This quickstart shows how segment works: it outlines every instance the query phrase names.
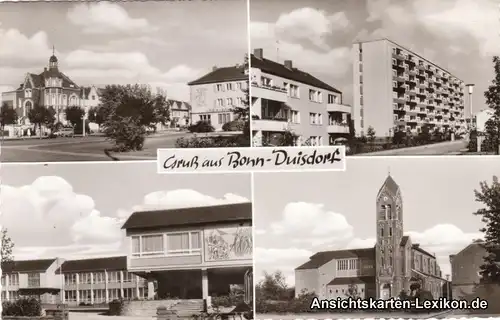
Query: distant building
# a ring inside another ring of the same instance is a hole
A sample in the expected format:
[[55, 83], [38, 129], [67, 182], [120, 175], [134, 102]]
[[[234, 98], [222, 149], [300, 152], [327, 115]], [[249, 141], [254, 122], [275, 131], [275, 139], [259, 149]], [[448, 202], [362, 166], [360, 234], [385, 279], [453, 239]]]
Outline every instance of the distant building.
[[388, 137], [393, 135], [395, 130], [418, 133], [425, 124], [433, 131], [438, 129], [442, 132], [446, 129], [458, 132], [464, 132], [466, 125], [464, 113], [464, 82], [450, 73], [442, 67], [415, 53], [387, 39], [354, 43], [352, 48], [353, 64], [353, 79], [354, 97], [353, 114], [356, 135], [366, 135], [368, 128], [372, 127], [378, 137]]
[[171, 127], [185, 127], [190, 125], [191, 121], [191, 105], [186, 102], [175, 100], [169, 100], [170, 108]]
[[486, 130], [486, 122], [494, 115], [494, 111], [490, 109], [483, 109], [475, 114], [473, 118], [473, 123], [475, 126], [478, 132], [485, 132]]
[[[83, 108], [87, 112], [90, 107], [98, 105], [99, 101], [99, 90], [94, 87], [80, 87], [64, 73], [59, 70], [57, 57], [53, 54], [49, 59], [49, 65], [40, 73], [27, 73], [23, 81], [16, 90], [4, 92], [2, 92], [2, 102], [14, 108], [18, 116], [18, 124], [6, 126], [4, 136], [14, 136], [23, 135], [27, 129], [32, 130], [33, 126], [30, 122], [28, 116], [30, 110], [37, 104], [44, 106], [53, 108], [56, 115], [56, 121], [64, 125], [68, 124], [65, 115], [65, 109], [70, 106], [78, 106]], [[41, 129], [46, 131], [46, 128]]]
[[188, 83], [190, 89], [191, 123], [194, 124], [200, 121], [204, 121], [208, 122], [218, 131], [222, 130], [223, 125], [236, 119], [236, 116], [233, 111], [235, 107], [241, 106], [245, 106], [245, 93], [243, 90], [247, 89], [248, 74], [245, 66], [241, 65], [227, 67], [214, 67], [212, 71], [198, 79]]
[[309, 261], [295, 269], [295, 285], [296, 295], [306, 292], [313, 292], [323, 299], [347, 298], [350, 291], [355, 286], [361, 298], [368, 298], [387, 299], [398, 296], [403, 291], [410, 294], [410, 284], [417, 283], [423, 288], [431, 292], [434, 298], [442, 297], [444, 280], [435, 256], [411, 241], [411, 237], [403, 235], [403, 204], [401, 190], [392, 177], [388, 176], [376, 196], [376, 226], [375, 224], [377, 238], [375, 246], [370, 248], [329, 251], [319, 252], [310, 257]]
[[[456, 254], [449, 256], [452, 270], [452, 295], [454, 299], [460, 299], [468, 296], [474, 293], [474, 289], [481, 279], [480, 268], [484, 263], [484, 258], [488, 254], [485, 247], [485, 243], [481, 240], [476, 240]], [[500, 261], [500, 250], [497, 250], [496, 256], [499, 263]]]
[[326, 145], [333, 144], [336, 139], [349, 137], [350, 131], [350, 120], [351, 107], [346, 105], [342, 104], [342, 92], [302, 70], [295, 68], [291, 60], [285, 60], [283, 64], [275, 62], [264, 57], [262, 49], [255, 49], [251, 57], [251, 105], [253, 140], [253, 146], [273, 145], [274, 137], [282, 135], [286, 131], [293, 132], [297, 138], [295, 145], [299, 146], [303, 144], [318, 145]]

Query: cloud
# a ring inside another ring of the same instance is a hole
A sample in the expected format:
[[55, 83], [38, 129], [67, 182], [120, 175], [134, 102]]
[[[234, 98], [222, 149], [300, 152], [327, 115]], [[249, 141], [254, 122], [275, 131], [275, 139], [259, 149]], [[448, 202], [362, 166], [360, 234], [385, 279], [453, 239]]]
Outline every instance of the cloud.
[[[2, 225], [9, 229], [9, 234], [18, 246], [31, 246], [35, 238], [37, 246], [44, 247], [58, 246], [62, 243], [89, 244], [98, 243], [111, 243], [119, 241], [123, 236], [117, 220], [109, 217], [102, 216], [100, 212], [95, 209], [95, 204], [92, 198], [86, 195], [76, 193], [68, 182], [61, 177], [53, 176], [43, 176], [38, 178], [30, 185], [15, 187], [4, 185], [0, 186], [0, 199], [2, 214]], [[28, 223], [18, 223], [24, 221]]]
[[69, 11], [67, 15], [68, 20], [75, 25], [82, 27], [83, 32], [89, 34], [115, 34], [119, 33], [128, 35], [132, 34], [145, 33], [156, 31], [157, 27], [151, 26], [147, 20], [143, 18], [134, 18], [130, 17], [126, 10], [117, 3], [99, 2], [92, 4], [78, 4]]
[[320, 245], [335, 241], [340, 241], [352, 237], [353, 228], [347, 221], [347, 219], [341, 214], [325, 210], [323, 204], [318, 204], [302, 202], [294, 202], [286, 205], [283, 211], [281, 220], [271, 224], [271, 229], [275, 235], [294, 235], [292, 242], [307, 242], [313, 245]]
[[[26, 36], [16, 29], [3, 29], [0, 24], [0, 66], [19, 67], [27, 67], [34, 66], [46, 63], [47, 58], [53, 53], [48, 43], [48, 35], [43, 31], [38, 31], [30, 37]], [[0, 79], [4, 78], [2, 75]]]
[[286, 278], [286, 280], [289, 285], [293, 285], [295, 280], [294, 273], [294, 269], [307, 260], [314, 253], [309, 250], [297, 248], [291, 248], [281, 249], [256, 247], [254, 254], [254, 258], [257, 276], [257, 281], [261, 280], [264, 276], [264, 272], [270, 273], [280, 270]]

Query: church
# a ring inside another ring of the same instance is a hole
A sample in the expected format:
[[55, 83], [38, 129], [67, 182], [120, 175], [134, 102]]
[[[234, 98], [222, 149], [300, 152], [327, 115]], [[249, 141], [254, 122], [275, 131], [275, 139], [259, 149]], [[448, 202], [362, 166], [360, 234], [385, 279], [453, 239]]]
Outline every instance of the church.
[[428, 252], [417, 243], [413, 243], [410, 237], [404, 235], [404, 217], [402, 193], [399, 186], [389, 174], [376, 196], [375, 218], [376, 243], [374, 247], [358, 249], [353, 249], [319, 252], [310, 257], [309, 260], [295, 269], [295, 295], [314, 292], [320, 299], [331, 299], [353, 297], [353, 291], [357, 292], [357, 297], [365, 298], [388, 299], [399, 296], [403, 292], [411, 294], [411, 284], [419, 284], [421, 288], [430, 291], [435, 299], [443, 296], [443, 288], [446, 282], [443, 278], [441, 271], [434, 254]]
[[6, 126], [5, 130], [8, 131], [8, 136], [19, 135], [18, 131], [22, 131], [32, 127], [29, 121], [28, 116], [30, 110], [36, 104], [48, 107], [52, 107], [56, 113], [56, 121], [64, 125], [68, 124], [65, 118], [65, 108], [69, 106], [78, 106], [88, 112], [89, 108], [99, 105], [99, 89], [95, 87], [80, 87], [66, 75], [59, 70], [58, 59], [55, 54], [55, 49], [49, 60], [49, 65], [40, 73], [27, 73], [22, 82], [15, 91], [2, 92], [2, 102], [13, 108], [16, 112], [18, 116], [18, 123], [13, 126]]

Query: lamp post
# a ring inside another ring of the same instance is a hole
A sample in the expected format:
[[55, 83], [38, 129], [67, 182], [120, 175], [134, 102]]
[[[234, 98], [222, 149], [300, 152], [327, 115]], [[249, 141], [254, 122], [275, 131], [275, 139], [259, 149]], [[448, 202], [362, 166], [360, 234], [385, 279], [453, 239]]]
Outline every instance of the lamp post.
[[[472, 103], [473, 105], [472, 97], [475, 84], [467, 84], [466, 87], [468, 88], [469, 104], [468, 112], [468, 116], [470, 116], [468, 124], [468, 129], [471, 130], [472, 126]], [[466, 117], [466, 122], [467, 120], [467, 115]]]
[[449, 300], [451, 297], [450, 286], [451, 288], [450, 283], [449, 278], [450, 280], [450, 276], [448, 273], [446, 276], [446, 298]]

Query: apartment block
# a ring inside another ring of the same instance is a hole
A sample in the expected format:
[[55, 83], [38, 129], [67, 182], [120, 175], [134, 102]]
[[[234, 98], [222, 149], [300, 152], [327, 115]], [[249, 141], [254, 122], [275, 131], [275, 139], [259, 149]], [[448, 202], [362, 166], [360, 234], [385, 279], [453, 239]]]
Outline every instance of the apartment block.
[[337, 138], [347, 138], [350, 132], [349, 128], [351, 107], [342, 104], [342, 92], [320, 80], [308, 73], [294, 67], [292, 60], [285, 60], [283, 64], [264, 58], [263, 49], [255, 49], [251, 57], [250, 84], [253, 142], [253, 146], [274, 145], [284, 132], [292, 132], [297, 136], [293, 144], [299, 146], [304, 144], [315, 145], [326, 145], [333, 144]]
[[233, 111], [235, 107], [244, 107], [246, 102], [245, 90], [247, 89], [248, 73], [244, 65], [237, 65], [229, 67], [213, 67], [212, 71], [198, 79], [188, 83], [190, 89], [191, 123], [194, 124], [200, 121], [204, 121], [208, 122], [218, 131], [222, 130], [223, 125], [236, 119], [236, 116]]
[[354, 43], [352, 51], [353, 59], [353, 88], [354, 94], [353, 115], [355, 131], [357, 136], [365, 135], [369, 127], [374, 128], [377, 137], [390, 137], [398, 130], [417, 133], [426, 125], [431, 131], [465, 132], [466, 124], [464, 110], [464, 95], [465, 85], [463, 81], [450, 73], [442, 67], [415, 53], [387, 39]]

